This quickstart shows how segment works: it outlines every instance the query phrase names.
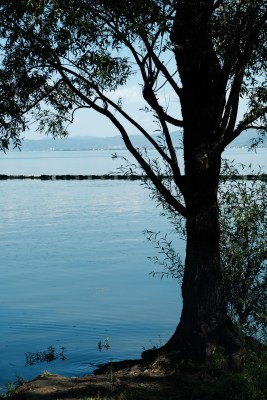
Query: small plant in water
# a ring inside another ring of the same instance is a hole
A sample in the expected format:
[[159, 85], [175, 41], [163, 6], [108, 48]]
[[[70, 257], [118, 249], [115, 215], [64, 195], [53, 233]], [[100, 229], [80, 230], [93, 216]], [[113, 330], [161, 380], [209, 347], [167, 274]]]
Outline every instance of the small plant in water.
[[110, 341], [109, 337], [106, 337], [105, 341], [103, 343], [100, 339], [98, 343], [98, 348], [100, 352], [101, 352], [103, 348], [107, 351], [111, 350], [110, 349]]
[[61, 351], [59, 352], [56, 351], [55, 347], [51, 346], [49, 346], [47, 350], [48, 351], [38, 352], [34, 353], [30, 352], [25, 353], [26, 358], [26, 362], [25, 365], [34, 365], [43, 362], [51, 362], [59, 358], [59, 359], [64, 360], [66, 359], [64, 352], [65, 352], [65, 348], [63, 347], [60, 348]]
[[[110, 345], [110, 341], [109, 337], [106, 337], [105, 341], [103, 343], [100, 339], [98, 343], [98, 348], [100, 352], [101, 352], [103, 348], [107, 351], [109, 351], [111, 346]], [[109, 364], [108, 365], [107, 371], [106, 373], [109, 377], [111, 383], [113, 380], [113, 366], [112, 359], [111, 359]]]

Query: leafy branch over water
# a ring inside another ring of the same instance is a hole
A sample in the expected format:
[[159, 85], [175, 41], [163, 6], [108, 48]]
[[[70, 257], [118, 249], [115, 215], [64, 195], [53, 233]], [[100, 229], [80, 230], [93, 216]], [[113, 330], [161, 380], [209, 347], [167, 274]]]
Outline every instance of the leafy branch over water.
[[[231, 162], [223, 161], [222, 176], [219, 192], [220, 220], [221, 232], [220, 248], [224, 293], [227, 304], [228, 314], [245, 335], [265, 339], [267, 324], [267, 294], [266, 290], [267, 284], [267, 239], [266, 235], [267, 225], [267, 199], [266, 195], [267, 187], [266, 181], [259, 179], [248, 181], [239, 179], [240, 173], [237, 167]], [[157, 250], [157, 256], [149, 257], [153, 262], [161, 267], [161, 271], [151, 271], [152, 276], [158, 275], [162, 278], [170, 276], [175, 279], [181, 284], [183, 279], [184, 267], [184, 260], [177, 250], [175, 245], [168, 234], [146, 230], [144, 233], [147, 239], [152, 242]], [[181, 240], [185, 240], [185, 221], [180, 217], [173, 214], [171, 210], [166, 209], [161, 213], [170, 220], [174, 230]], [[251, 170], [254, 177], [261, 176], [261, 170], [257, 173]], [[159, 204], [161, 200], [152, 192]], [[237, 179], [228, 179], [235, 175]], [[239, 169], [245, 167], [239, 164]], [[147, 188], [151, 189], [148, 182]]]

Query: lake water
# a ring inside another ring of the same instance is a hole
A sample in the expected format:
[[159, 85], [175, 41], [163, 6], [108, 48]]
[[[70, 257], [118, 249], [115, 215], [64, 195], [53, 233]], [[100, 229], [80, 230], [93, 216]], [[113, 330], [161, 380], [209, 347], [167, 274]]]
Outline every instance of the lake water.
[[[112, 155], [115, 153], [122, 157], [126, 157], [132, 163], [133, 157], [125, 150], [114, 151], [110, 150], [103, 150], [101, 151], [53, 151], [11, 152], [4, 154], [0, 154], [0, 174], [20, 174], [24, 175], [59, 174], [105, 174], [111, 172], [117, 171], [117, 169], [122, 163], [121, 159], [112, 159]], [[263, 171], [267, 172], [267, 148], [259, 148], [256, 153], [245, 148], [229, 148], [224, 153], [223, 158], [230, 160], [234, 160], [238, 164], [250, 164], [257, 169], [259, 165], [263, 167]], [[183, 169], [182, 154], [178, 151], [178, 158], [181, 163], [181, 170]], [[150, 154], [156, 157], [156, 153], [151, 150]]]
[[[160, 215], [160, 211], [149, 197], [148, 191], [140, 186], [140, 182], [122, 181], [0, 181], [2, 195], [0, 201], [0, 266], [1, 270], [0, 299], [1, 340], [0, 347], [0, 386], [4, 391], [4, 384], [15, 379], [17, 375], [29, 380], [45, 370], [69, 376], [91, 373], [97, 364], [112, 360], [139, 357], [144, 347], [148, 348], [168, 339], [176, 327], [181, 309], [180, 289], [177, 283], [169, 279], [163, 280], [152, 278], [148, 273], [156, 268], [147, 257], [155, 255], [156, 251], [141, 233], [145, 229], [167, 232], [171, 229], [167, 221]], [[12, 152], [0, 155], [0, 174], [103, 174], [114, 170], [120, 165], [120, 160], [112, 161], [110, 151], [72, 152]], [[66, 359], [25, 367], [25, 353], [45, 351], [49, 346], [54, 346], [58, 352], [64, 346]], [[257, 155], [242, 149], [229, 149], [227, 156], [241, 162], [252, 162], [254, 166], [266, 163], [266, 149], [260, 149]], [[98, 342], [104, 343], [108, 336], [111, 349], [99, 351]]]

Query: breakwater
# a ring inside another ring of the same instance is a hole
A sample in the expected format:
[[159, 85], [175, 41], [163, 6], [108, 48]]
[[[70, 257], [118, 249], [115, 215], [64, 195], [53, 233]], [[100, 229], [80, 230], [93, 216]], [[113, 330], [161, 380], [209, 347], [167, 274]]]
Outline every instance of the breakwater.
[[44, 175], [46, 174], [40, 175], [8, 175], [0, 174], [0, 180], [41, 180], [45, 181], [50, 180], [56, 181], [54, 180], [140, 180], [145, 178], [144, 176], [138, 175], [111, 175], [107, 174], [103, 175], [72, 175], [68, 174], [64, 175]]
[[[68, 174], [64, 175], [10, 175], [0, 174], [0, 180], [40, 180], [45, 181], [50, 180], [54, 181], [59, 180], [142, 180], [146, 179], [146, 175], [133, 175], [135, 174], [127, 175], [111, 175], [107, 174], [103, 175], [72, 175]], [[241, 175], [221, 176], [221, 179], [238, 180], [258, 180], [267, 181], [267, 174], [262, 174], [258, 175]], [[160, 179], [171, 179], [172, 177], [162, 175], [164, 176], [159, 176]]]

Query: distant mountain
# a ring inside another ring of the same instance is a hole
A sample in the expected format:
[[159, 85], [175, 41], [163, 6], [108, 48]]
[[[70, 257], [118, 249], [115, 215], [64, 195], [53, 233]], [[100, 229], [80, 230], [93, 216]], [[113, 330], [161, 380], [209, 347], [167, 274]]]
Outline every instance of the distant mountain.
[[[118, 136], [106, 137], [87, 136], [60, 138], [53, 139], [51, 138], [46, 138], [38, 140], [33, 140], [25, 139], [22, 144], [22, 151], [30, 151], [61, 150], [69, 151], [74, 150], [79, 151], [77, 150], [111, 149], [124, 149], [126, 148], [121, 136], [117, 135]], [[256, 137], [256, 132], [251, 130], [244, 132], [229, 145], [232, 146], [249, 146], [251, 143], [251, 139]], [[143, 135], [131, 135], [130, 137], [134, 146], [137, 147], [145, 147], [150, 148], [152, 147], [148, 140]], [[179, 146], [181, 141], [181, 133], [178, 131], [171, 134], [175, 146]], [[264, 140], [264, 145], [267, 146], [267, 137]], [[153, 135], [153, 139], [157, 139], [157, 135]]]
[[[250, 130], [246, 131], [245, 131], [240, 134], [230, 145], [230, 147], [237, 146], [250, 146], [252, 143], [252, 139], [254, 139], [258, 137], [257, 131], [253, 129]], [[266, 135], [264, 139], [263, 140], [263, 144], [261, 145], [267, 146], [267, 136]]]
[[25, 139], [22, 145], [22, 151], [25, 150], [35, 151], [54, 150], [86, 150], [99, 149], [106, 148], [104, 149], [115, 148], [123, 148], [123, 142], [120, 136], [108, 137], [79, 136], [81, 137], [77, 137], [55, 138], [57, 139], [50, 138], [46, 138], [37, 140], [33, 140]]
[[[108, 137], [83, 136], [77, 137], [55, 138], [57, 139], [50, 138], [46, 138], [38, 140], [31, 140], [27, 139], [23, 140], [22, 147], [22, 151], [32, 151], [59, 150], [71, 151], [72, 150], [83, 150], [106, 149], [125, 149], [126, 147], [120, 135]], [[131, 141], [135, 147], [145, 147], [150, 148], [152, 147], [148, 140], [142, 135], [130, 135]], [[179, 143], [180, 136], [176, 132], [171, 135], [173, 136], [175, 145]], [[153, 135], [153, 139], [157, 139], [157, 135]]]

